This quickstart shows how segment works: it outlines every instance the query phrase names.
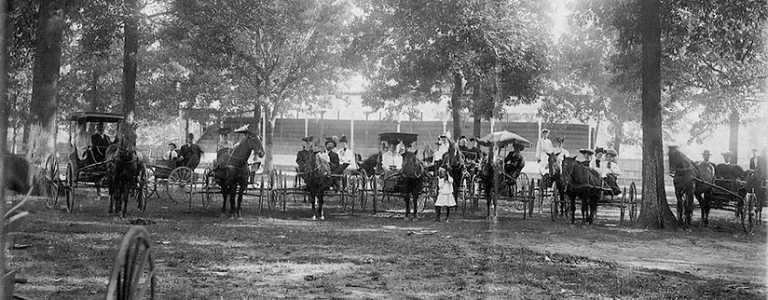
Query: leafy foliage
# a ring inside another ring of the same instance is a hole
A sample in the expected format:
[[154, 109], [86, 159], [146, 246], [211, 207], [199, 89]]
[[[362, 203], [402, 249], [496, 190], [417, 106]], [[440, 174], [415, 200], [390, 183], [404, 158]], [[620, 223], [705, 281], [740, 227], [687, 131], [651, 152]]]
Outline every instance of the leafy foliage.
[[[542, 76], [547, 70], [549, 61], [547, 56], [548, 40], [543, 14], [546, 5], [538, 1], [479, 1], [471, 0], [425, 1], [371, 0], [359, 4], [363, 14], [354, 20], [355, 38], [347, 54], [351, 63], [356, 64], [372, 83], [364, 97], [365, 104], [376, 109], [392, 106], [392, 102], [409, 101], [438, 101], [449, 86], [457, 84], [452, 76], [460, 71], [465, 77], [470, 97], [475, 104], [469, 107], [485, 117], [490, 117], [496, 108], [504, 104], [527, 103], [536, 100], [543, 83]], [[501, 98], [497, 97], [495, 79], [498, 72], [501, 90]]]

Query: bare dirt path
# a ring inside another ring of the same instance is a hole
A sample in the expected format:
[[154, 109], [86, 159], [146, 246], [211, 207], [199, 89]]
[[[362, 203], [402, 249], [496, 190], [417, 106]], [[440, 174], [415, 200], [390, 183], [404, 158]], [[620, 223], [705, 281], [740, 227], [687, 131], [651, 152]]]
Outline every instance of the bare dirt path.
[[391, 210], [373, 216], [368, 212], [353, 215], [343, 212], [334, 197], [329, 202], [326, 221], [310, 221], [310, 208], [300, 203], [290, 203], [287, 212], [264, 212], [258, 217], [254, 199], [246, 199], [246, 216], [241, 219], [218, 218], [219, 202], [208, 208], [196, 207], [190, 212], [186, 203], [174, 204], [166, 200], [153, 199], [144, 215], [131, 211], [125, 220], [106, 215], [106, 203], [82, 198], [82, 207], [71, 214], [55, 209], [46, 209], [41, 199], [28, 205], [33, 217], [14, 242], [30, 247], [11, 251], [11, 263], [29, 283], [16, 286], [19, 294], [35, 299], [103, 299], [109, 270], [121, 237], [132, 223], [145, 223], [156, 243], [155, 250], [160, 279], [159, 299], [675, 299], [765, 299], [766, 257], [765, 225], [758, 227], [754, 235], [742, 235], [739, 225], [729, 220], [714, 220], [709, 229], [696, 227], [691, 231], [652, 231], [616, 226], [615, 220], [602, 218], [595, 226], [571, 225], [563, 220], [552, 222], [547, 215], [534, 215], [533, 220], [525, 220], [513, 209], [506, 209], [495, 223], [480, 217], [453, 213], [451, 223], [434, 223], [432, 212], [415, 221], [402, 220], [400, 202], [382, 203], [381, 207]]

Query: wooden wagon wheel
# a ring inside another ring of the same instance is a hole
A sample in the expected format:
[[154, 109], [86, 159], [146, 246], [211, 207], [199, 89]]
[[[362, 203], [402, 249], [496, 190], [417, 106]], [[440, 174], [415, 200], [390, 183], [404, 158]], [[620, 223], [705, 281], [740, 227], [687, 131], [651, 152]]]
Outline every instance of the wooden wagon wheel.
[[751, 234], [754, 229], [756, 221], [755, 214], [755, 207], [757, 202], [757, 198], [755, 194], [750, 192], [746, 196], [742, 201], [741, 205], [742, 209], [740, 213], [741, 217], [741, 223], [743, 228], [746, 233]]
[[186, 199], [191, 200], [193, 177], [193, 170], [185, 166], [181, 166], [171, 171], [169, 175], [166, 189], [171, 200], [175, 202], [180, 202]]
[[139, 175], [138, 186], [135, 194], [136, 194], [138, 205], [138, 210], [143, 213], [146, 209], [147, 203], [147, 196], [149, 193], [147, 189], [149, 179], [148, 174], [148, 169], [146, 165], [142, 163]]
[[65, 191], [66, 205], [66, 210], [71, 213], [73, 211], [75, 202], [74, 197], [75, 189], [77, 180], [76, 179], [74, 168], [72, 162], [68, 162], [66, 169], [66, 187]]
[[368, 177], [367, 173], [364, 169], [360, 169], [360, 177], [358, 182], [359, 186], [360, 196], [360, 207], [361, 211], [365, 211], [367, 204], [367, 189]]
[[115, 262], [112, 266], [112, 272], [109, 278], [109, 284], [107, 288], [107, 300], [128, 300], [155, 299], [155, 288], [157, 281], [155, 274], [155, 261], [152, 255], [152, 242], [150, 241], [149, 234], [143, 226], [133, 226], [125, 235], [115, 258]]
[[154, 168], [151, 166], [146, 166], [145, 164], [146, 183], [144, 187], [144, 198], [148, 200], [151, 196], [156, 195], [160, 198], [160, 196], [157, 192], [157, 179], [155, 175]]
[[203, 175], [203, 193], [201, 193], [201, 204], [203, 208], [207, 208], [213, 200], [211, 199], [219, 193], [216, 193], [214, 180], [210, 172], [210, 170], [206, 169]]
[[49, 208], [54, 208], [58, 202], [59, 192], [59, 188], [62, 183], [61, 182], [59, 176], [59, 172], [58, 161], [55, 155], [50, 155], [46, 161], [45, 167], [44, 174], [48, 183], [47, 197], [46, 206]]
[[638, 203], [637, 202], [637, 190], [635, 182], [631, 182], [629, 189], [628, 196], [627, 194], [629, 205], [629, 217], [631, 222], [635, 222], [637, 219], [638, 210], [637, 207]]

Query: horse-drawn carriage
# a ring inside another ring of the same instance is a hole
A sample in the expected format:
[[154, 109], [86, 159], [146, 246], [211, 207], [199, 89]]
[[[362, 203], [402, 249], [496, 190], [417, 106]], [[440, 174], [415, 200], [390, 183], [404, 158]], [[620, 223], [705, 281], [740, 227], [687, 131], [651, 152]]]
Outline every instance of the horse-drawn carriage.
[[[472, 209], [477, 209], [479, 200], [485, 197], [488, 202], [489, 212], [493, 201], [500, 200], [513, 203], [516, 209], [524, 211], [523, 218], [531, 217], [534, 200], [534, 180], [520, 169], [513, 174], [508, 173], [503, 161], [507, 160], [500, 156], [512, 153], [507, 146], [520, 147], [519, 151], [526, 146], [530, 146], [530, 142], [526, 139], [517, 134], [505, 130], [491, 133], [479, 139], [478, 143], [493, 149], [494, 145], [499, 149], [498, 153], [499, 157], [490, 162], [486, 161], [482, 162], [478, 172], [471, 173], [465, 185], [468, 190], [466, 197], [472, 204]], [[494, 182], [498, 182], [498, 193], [493, 192]], [[465, 207], [468, 201], [463, 201]], [[521, 154], [518, 159], [523, 160]], [[505, 148], [508, 153], [503, 153]]]
[[[66, 200], [66, 207], [68, 212], [72, 211], [75, 205], [75, 196], [77, 188], [82, 188], [89, 184], [94, 186], [98, 190], [105, 184], [109, 174], [111, 162], [109, 156], [103, 161], [99, 161], [92, 163], [85, 163], [78, 158], [76, 153], [69, 156], [66, 171], [62, 179], [58, 172], [58, 163], [55, 158], [49, 158], [46, 164], [46, 174], [50, 176], [52, 181], [56, 183], [57, 189], [63, 190]], [[73, 144], [73, 129], [71, 125], [73, 123], [83, 126], [89, 123], [118, 123], [117, 132], [122, 132], [120, 127], [121, 123], [124, 119], [122, 115], [109, 113], [87, 112], [78, 112], [71, 115], [68, 121], [70, 121], [69, 131], [70, 139], [70, 144]], [[138, 201], [138, 207], [142, 212], [146, 207], [146, 190], [148, 175], [146, 168], [143, 163], [137, 161], [137, 172], [135, 180], [136, 185], [128, 187], [128, 193]], [[48, 206], [53, 207], [57, 204], [58, 198], [57, 194], [49, 200]], [[113, 143], [112, 147], [117, 150], [118, 145]], [[106, 151], [106, 149], [98, 149], [101, 151]]]
[[[400, 154], [395, 154], [402, 156], [402, 168], [397, 170], [395, 165], [384, 166], [382, 159], [384, 153], [379, 153], [378, 169], [370, 182], [373, 195], [373, 209], [375, 214], [377, 210], [377, 199], [388, 200], [393, 197], [403, 197], [407, 204], [409, 213], [410, 205], [409, 199], [413, 198], [414, 209], [414, 213], [423, 211], [430, 200], [435, 201], [437, 194], [437, 178], [434, 173], [425, 169], [425, 165], [416, 157], [416, 153], [406, 151]], [[384, 142], [388, 143], [394, 147], [400, 143], [404, 149], [417, 142], [419, 134], [413, 133], [389, 132], [378, 133], [380, 142]]]
[[156, 195], [162, 199], [163, 197], [162, 193], [158, 191], [158, 185], [165, 186], [165, 194], [174, 202], [178, 202], [187, 199], [191, 199], [194, 186], [194, 170], [182, 165], [178, 159], [173, 159], [169, 160], [163, 159], [157, 159], [154, 163], [146, 164], [148, 175], [147, 193], [146, 198]]
[[[699, 200], [703, 224], [707, 226], [710, 208], [732, 211], [738, 217], [745, 232], [750, 233], [754, 230], [755, 224], [760, 222], [762, 208], [762, 204], [758, 202], [757, 191], [764, 192], [762, 188], [765, 184], [753, 171], [745, 172], [737, 165], [718, 165], [716, 169], [709, 163], [695, 163], [674, 147], [670, 147], [669, 151], [670, 175], [674, 178], [675, 192], [677, 199], [677, 205], [678, 219], [685, 225], [690, 226], [692, 217], [694, 196]], [[723, 172], [722, 169], [732, 170], [736, 172]]]
[[550, 155], [548, 160], [549, 172], [551, 176], [551, 186], [540, 186], [541, 190], [551, 189], [550, 212], [552, 221], [556, 220], [558, 216], [567, 218], [574, 222], [576, 218], [575, 207], [577, 198], [581, 199], [581, 205], [582, 217], [585, 222], [592, 223], [596, 215], [598, 206], [608, 207], [606, 206], [618, 207], [620, 211], [619, 224], [623, 223], [626, 216], [632, 223], [636, 220], [638, 212], [637, 188], [633, 181], [628, 187], [618, 188], [611, 188], [605, 178], [601, 177], [597, 171], [576, 161], [575, 157], [564, 157], [561, 164], [558, 164], [557, 155]]

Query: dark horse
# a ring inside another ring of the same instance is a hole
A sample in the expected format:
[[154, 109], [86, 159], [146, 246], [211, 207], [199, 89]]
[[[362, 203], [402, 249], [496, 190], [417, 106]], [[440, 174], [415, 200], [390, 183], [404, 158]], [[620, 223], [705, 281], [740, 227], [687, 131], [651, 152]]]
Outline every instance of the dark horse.
[[311, 202], [313, 215], [312, 219], [315, 220], [317, 219], [324, 220], [323, 208], [325, 192], [333, 185], [333, 181], [330, 176], [331, 172], [330, 164], [319, 157], [320, 151], [312, 155], [308, 155], [305, 157], [306, 161], [301, 165], [302, 169], [299, 170], [303, 179], [306, 184], [305, 187]]
[[12, 154], [8, 152], [5, 152], [4, 161], [4, 172], [5, 188], [16, 192], [20, 194], [23, 194], [28, 192], [31, 186], [30, 166], [24, 155]]
[[715, 171], [711, 164], [707, 163], [702, 163], [696, 164], [678, 150], [677, 147], [670, 146], [668, 153], [670, 168], [670, 173], [673, 174], [673, 181], [677, 203], [677, 209], [678, 221], [686, 226], [690, 226], [693, 212], [693, 200], [694, 196], [699, 201], [701, 208], [701, 216], [703, 224], [707, 227], [709, 214], [711, 203], [711, 185], [714, 180]]
[[[404, 195], [404, 199], [406, 206], [406, 211], [405, 218], [418, 219], [418, 210], [417, 202], [423, 187], [424, 178], [426, 175], [426, 169], [424, 163], [418, 159], [416, 153], [407, 151], [402, 154], [403, 159], [403, 163], [401, 171], [395, 175], [398, 183], [395, 186], [395, 191]], [[411, 199], [413, 199], [413, 214], [410, 218]]]
[[582, 200], [581, 205], [582, 218], [587, 224], [592, 224], [596, 215], [598, 202], [602, 194], [602, 181], [598, 172], [593, 169], [583, 165], [577, 161], [575, 157], [564, 157], [562, 165], [562, 171], [559, 177], [559, 186], [562, 186], [561, 194], [569, 196], [570, 202], [570, 211], [572, 224], [575, 220], [575, 198], [578, 197]]
[[[558, 195], [559, 199], [552, 199], [552, 201], [559, 200], [560, 206], [554, 205], [553, 208], [555, 210], [554, 214], [559, 214], [561, 216], [567, 216], [567, 207], [565, 199], [566, 193], [565, 194], [566, 188], [561, 180], [562, 170], [561, 165], [558, 160], [560, 153], [547, 153], [548, 157], [547, 163], [549, 172], [545, 175], [541, 182], [542, 190], [553, 186], [559, 191]], [[571, 204], [572, 211], [571, 218], [572, 216], [572, 222], [576, 219], [572, 212], [575, 211], [575, 207]], [[576, 202], [572, 198], [572, 202]]]
[[[247, 128], [244, 132], [245, 136], [233, 149], [227, 148], [220, 149], [217, 153], [216, 163], [211, 171], [214, 179], [221, 189], [223, 204], [221, 213], [225, 215], [227, 200], [229, 200], [230, 206], [229, 217], [241, 217], [241, 207], [243, 195], [248, 183], [249, 168], [248, 167], [248, 160], [253, 151], [260, 157], [264, 157], [264, 152], [261, 140], [258, 136], [254, 136]], [[234, 201], [237, 195], [237, 202]]]
[[109, 187], [110, 201], [109, 213], [117, 212], [121, 212], [121, 217], [125, 217], [130, 196], [133, 195], [137, 197], [139, 208], [142, 211], [144, 205], [142, 197], [140, 176], [143, 170], [143, 166], [140, 161], [139, 155], [136, 151], [136, 144], [137, 136], [131, 123], [127, 122], [121, 122], [116, 142], [109, 146], [106, 151], [106, 156], [109, 163], [106, 178]]

